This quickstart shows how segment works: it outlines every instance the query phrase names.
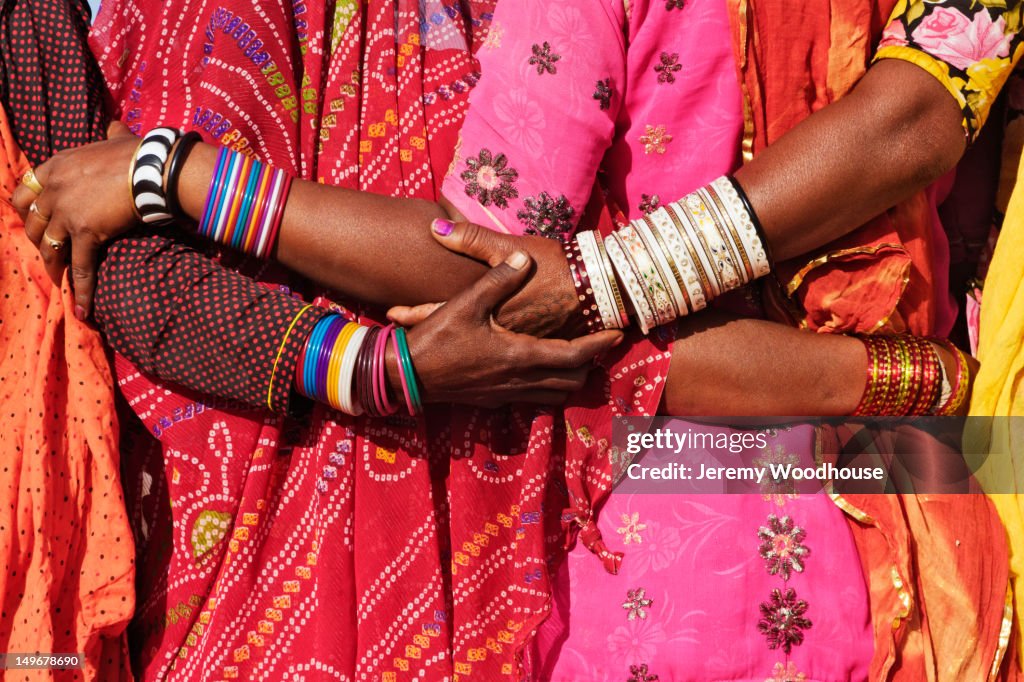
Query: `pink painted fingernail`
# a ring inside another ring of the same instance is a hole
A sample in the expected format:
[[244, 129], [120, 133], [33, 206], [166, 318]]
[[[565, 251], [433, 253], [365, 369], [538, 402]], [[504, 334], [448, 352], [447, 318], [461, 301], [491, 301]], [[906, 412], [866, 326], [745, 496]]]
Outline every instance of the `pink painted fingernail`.
[[85, 310], [83, 306], [76, 304], [74, 310], [74, 314], [77, 320], [84, 322], [87, 318]]
[[432, 226], [433, 231], [437, 234], [445, 237], [450, 235], [454, 229], [454, 223], [448, 220], [442, 219], [437, 219], [433, 221]]

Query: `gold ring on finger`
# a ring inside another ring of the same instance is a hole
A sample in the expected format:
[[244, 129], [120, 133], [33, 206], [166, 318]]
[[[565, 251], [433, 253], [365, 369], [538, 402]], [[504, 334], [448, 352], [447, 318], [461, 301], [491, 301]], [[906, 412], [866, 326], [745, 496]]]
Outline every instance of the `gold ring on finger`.
[[29, 208], [29, 211], [37, 216], [41, 220], [44, 222], [49, 222], [50, 218], [42, 213], [37, 204], [37, 201], [33, 201]]
[[53, 251], [58, 253], [65, 247], [66, 241], [57, 240], [51, 237], [44, 232], [42, 238]]
[[28, 168], [24, 173], [21, 179], [21, 183], [34, 192], [34, 193], [39, 194], [43, 192], [43, 187], [39, 182], [35, 174], [34, 169]]

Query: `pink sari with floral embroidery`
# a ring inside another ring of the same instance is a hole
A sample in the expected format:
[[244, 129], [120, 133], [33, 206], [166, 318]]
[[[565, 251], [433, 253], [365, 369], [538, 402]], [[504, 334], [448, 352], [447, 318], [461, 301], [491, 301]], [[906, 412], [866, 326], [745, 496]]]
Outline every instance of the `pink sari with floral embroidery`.
[[[738, 167], [743, 122], [726, 6], [721, 0], [631, 1], [629, 15], [621, 3], [574, 0], [556, 3], [522, 2], [498, 7], [490, 39], [481, 53], [482, 81], [472, 96], [457, 160], [442, 191], [468, 218], [499, 230], [565, 239], [573, 233], [598, 174], [613, 202], [632, 220]], [[596, 523], [608, 550], [626, 554], [616, 576], [605, 570], [581, 543], [555, 575], [553, 615], [541, 628], [530, 658], [534, 680], [841, 680], [865, 678], [873, 651], [866, 585], [852, 536], [840, 510], [826, 496], [611, 494]], [[764, 452], [737, 456], [812, 464], [813, 431], [807, 426], [776, 433]], [[787, 609], [797, 615], [787, 629], [778, 628]], [[752, 292], [746, 292], [745, 308], [756, 309]]]

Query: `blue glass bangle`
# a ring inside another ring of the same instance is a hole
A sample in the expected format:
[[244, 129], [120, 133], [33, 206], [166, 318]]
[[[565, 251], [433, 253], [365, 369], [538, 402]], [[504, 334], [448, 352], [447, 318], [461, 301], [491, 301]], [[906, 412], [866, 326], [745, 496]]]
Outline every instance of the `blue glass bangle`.
[[199, 233], [204, 236], [209, 236], [210, 226], [210, 220], [220, 194], [220, 188], [223, 182], [223, 173], [226, 167], [225, 160], [228, 152], [227, 149], [222, 147], [219, 152], [216, 160], [213, 174], [206, 202], [201, 220], [199, 224]]
[[304, 366], [303, 391], [307, 397], [316, 398], [315, 386], [316, 366], [325, 332], [330, 326], [332, 316], [327, 316], [318, 321], [310, 335], [306, 348], [306, 354]]
[[227, 226], [227, 216], [232, 203], [233, 193], [231, 190], [231, 179], [242, 158], [241, 154], [232, 152], [226, 173], [224, 184], [220, 191], [220, 200], [214, 215], [211, 238], [219, 243], [223, 243], [223, 239]]

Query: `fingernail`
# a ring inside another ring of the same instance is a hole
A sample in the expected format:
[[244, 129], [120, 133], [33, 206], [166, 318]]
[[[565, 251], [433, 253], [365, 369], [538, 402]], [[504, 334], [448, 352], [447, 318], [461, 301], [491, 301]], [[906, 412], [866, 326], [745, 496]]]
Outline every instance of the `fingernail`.
[[620, 335], [615, 339], [611, 345], [612, 348], [616, 347], [621, 344], [624, 338], [625, 337]]
[[432, 228], [435, 233], [441, 236], [449, 236], [454, 229], [454, 223], [448, 220], [442, 219], [435, 219], [432, 224]]
[[82, 322], [86, 321], [86, 312], [83, 306], [76, 304], [74, 310], [74, 314], [77, 320], [82, 321]]
[[519, 270], [525, 267], [529, 260], [528, 256], [524, 252], [516, 251], [507, 258], [505, 262], [511, 267], [516, 270]]

